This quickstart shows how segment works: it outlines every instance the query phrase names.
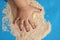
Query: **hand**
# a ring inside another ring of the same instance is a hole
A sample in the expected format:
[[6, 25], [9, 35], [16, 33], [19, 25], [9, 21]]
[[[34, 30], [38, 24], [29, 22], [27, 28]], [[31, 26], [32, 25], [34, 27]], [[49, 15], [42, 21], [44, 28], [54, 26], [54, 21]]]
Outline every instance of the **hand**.
[[[13, 23], [16, 23], [19, 22], [19, 25], [18, 24], [19, 27], [21, 32], [23, 27], [25, 27], [26, 30], [28, 32], [31, 29], [29, 27], [30, 24], [33, 29], [35, 28], [35, 25], [34, 25], [34, 20], [33, 21], [32, 14], [34, 11], [37, 11], [40, 12], [40, 10], [38, 8], [34, 8], [34, 7], [27, 5], [26, 2], [23, 3], [23, 0], [22, 3], [20, 3], [21, 2], [21, 0], [18, 0], [16, 1], [16, 0], [14, 0], [17, 6], [18, 10], [17, 10], [17, 14], [15, 20], [13, 21]], [[21, 4], [21, 5], [20, 4]], [[22, 5], [23, 4], [23, 5]], [[26, 5], [25, 4], [26, 4]], [[20, 5], [20, 6], [19, 5]]]
[[35, 11], [41, 12], [39, 10], [30, 6], [26, 7], [28, 8], [23, 9], [19, 9], [16, 17], [14, 21], [15, 24], [18, 20], [19, 21], [19, 25], [18, 25], [21, 31], [22, 31], [22, 29], [24, 26], [27, 32], [30, 30], [29, 27], [30, 24], [33, 29], [35, 28], [34, 21], [32, 17], [32, 13]]

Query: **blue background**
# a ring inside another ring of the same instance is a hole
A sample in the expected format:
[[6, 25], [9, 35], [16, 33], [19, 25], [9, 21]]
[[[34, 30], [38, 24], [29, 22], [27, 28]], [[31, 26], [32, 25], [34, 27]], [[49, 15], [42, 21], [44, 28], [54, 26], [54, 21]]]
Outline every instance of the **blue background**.
[[[45, 13], [45, 17], [47, 21], [49, 20], [50, 21], [52, 26], [50, 34], [46, 36], [43, 40], [60, 40], [60, 0], [36, 0], [44, 7]], [[6, 5], [5, 5], [7, 1], [5, 0], [0, 0], [0, 40], [15, 40], [15, 37], [14, 36], [9, 33], [11, 32], [2, 32], [2, 17], [6, 16], [2, 13], [3, 7], [4, 9]], [[48, 16], [47, 17], [47, 15], [48, 15]]]

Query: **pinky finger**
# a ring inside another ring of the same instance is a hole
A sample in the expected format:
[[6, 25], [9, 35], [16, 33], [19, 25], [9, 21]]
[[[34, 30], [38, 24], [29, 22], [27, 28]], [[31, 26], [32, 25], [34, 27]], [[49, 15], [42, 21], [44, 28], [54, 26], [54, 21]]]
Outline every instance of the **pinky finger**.
[[19, 19], [19, 17], [15, 18], [15, 20], [13, 22], [13, 24], [17, 24], [16, 23]]

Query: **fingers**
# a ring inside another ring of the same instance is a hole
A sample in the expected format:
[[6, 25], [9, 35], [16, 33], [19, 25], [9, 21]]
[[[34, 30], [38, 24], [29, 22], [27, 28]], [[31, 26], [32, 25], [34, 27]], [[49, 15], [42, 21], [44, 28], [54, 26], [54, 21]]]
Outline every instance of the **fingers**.
[[29, 20], [29, 22], [32, 28], [35, 29], [36, 27], [34, 24], [33, 20]]
[[29, 32], [30, 31], [29, 27], [29, 23], [34, 30], [36, 27], [33, 22], [32, 20], [27, 21], [29, 20], [21, 20], [19, 24], [20, 26], [19, 27], [21, 32], [24, 25], [26, 32]]
[[[34, 30], [36, 27], [34, 24], [33, 20], [29, 19], [31, 20], [22, 20], [18, 17], [19, 18], [16, 18], [13, 22], [14, 24], [17, 23], [18, 20], [19, 22], [19, 25], [18, 25], [21, 32], [24, 25], [26, 32], [29, 32], [30, 31], [29, 27], [29, 23]], [[19, 20], [19, 19], [20, 19], [20, 20]]]
[[21, 31], [22, 31], [23, 25], [24, 20], [20, 20], [19, 26], [20, 30]]
[[28, 21], [29, 20], [25, 20], [24, 23], [25, 28], [26, 32], [29, 32], [30, 31]]

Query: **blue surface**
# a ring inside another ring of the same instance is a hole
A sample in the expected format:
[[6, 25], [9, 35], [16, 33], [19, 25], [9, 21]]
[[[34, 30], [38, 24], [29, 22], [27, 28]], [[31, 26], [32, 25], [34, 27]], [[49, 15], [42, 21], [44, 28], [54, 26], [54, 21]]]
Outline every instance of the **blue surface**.
[[[45, 11], [45, 17], [48, 22], [49, 19], [50, 23], [51, 21], [52, 27], [51, 29], [52, 29], [50, 34], [46, 36], [43, 40], [60, 40], [60, 0], [36, 0], [44, 7]], [[2, 17], [5, 16], [2, 12], [3, 8], [5, 8], [6, 5], [5, 5], [7, 1], [5, 0], [0, 0], [0, 40], [15, 40], [15, 37], [8, 32], [2, 32]], [[47, 17], [47, 15], [48, 15], [48, 16]]]

